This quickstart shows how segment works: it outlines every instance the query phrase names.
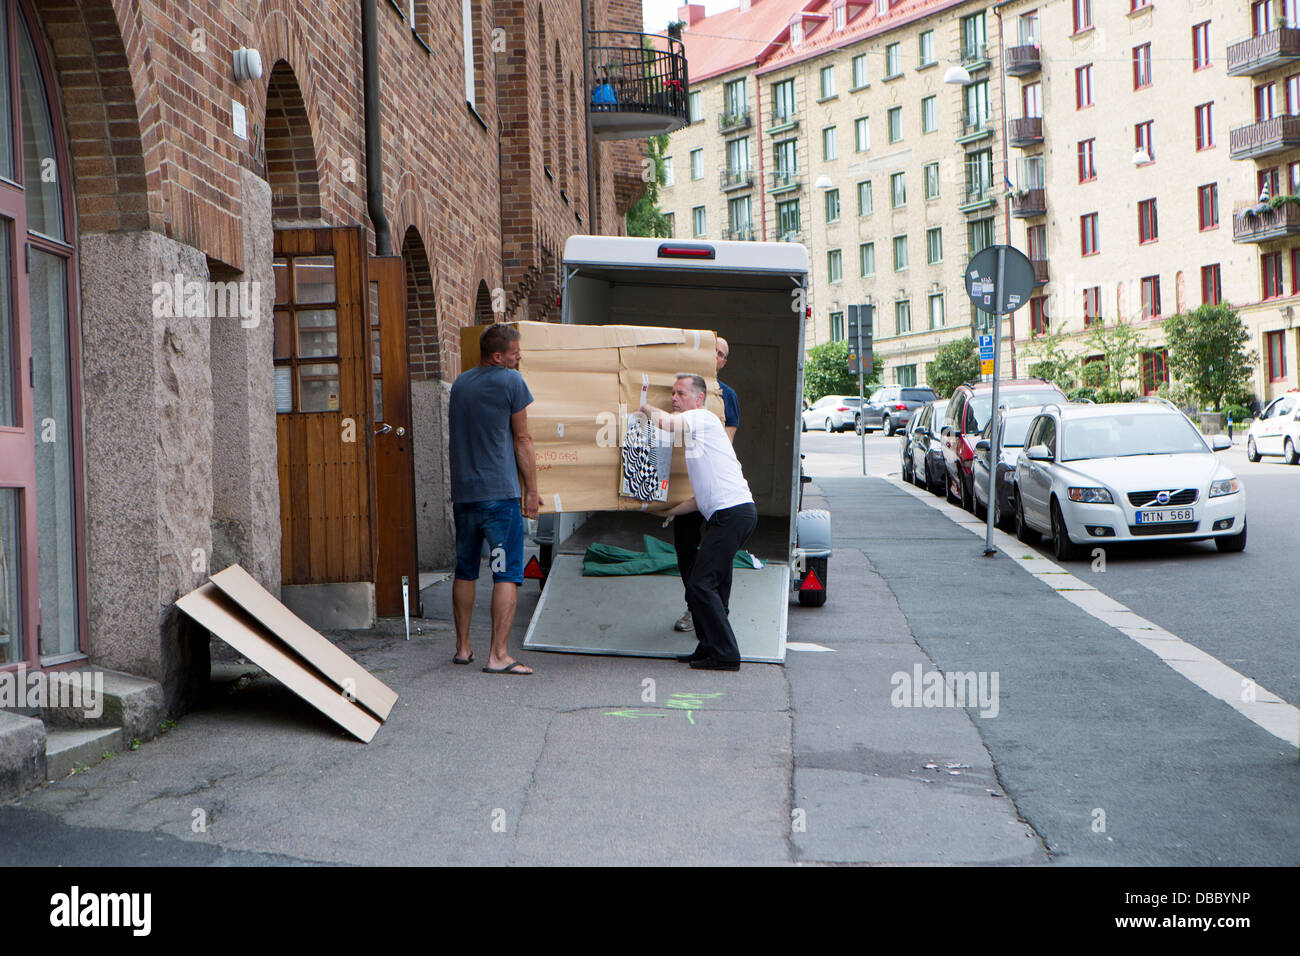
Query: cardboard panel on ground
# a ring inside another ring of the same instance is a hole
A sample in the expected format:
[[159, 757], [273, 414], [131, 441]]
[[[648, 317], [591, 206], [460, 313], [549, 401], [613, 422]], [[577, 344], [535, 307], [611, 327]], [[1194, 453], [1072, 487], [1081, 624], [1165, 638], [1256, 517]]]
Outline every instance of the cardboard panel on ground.
[[[673, 624], [685, 607], [682, 582], [678, 576], [661, 574], [620, 577], [582, 577], [582, 556], [563, 554], [556, 557], [524, 640], [524, 649], [623, 656], [668, 658], [694, 651], [697, 641], [694, 633], [673, 631]], [[744, 662], [783, 663], [789, 603], [789, 566], [783, 563], [772, 563], [759, 570], [734, 570], [729, 618]]]

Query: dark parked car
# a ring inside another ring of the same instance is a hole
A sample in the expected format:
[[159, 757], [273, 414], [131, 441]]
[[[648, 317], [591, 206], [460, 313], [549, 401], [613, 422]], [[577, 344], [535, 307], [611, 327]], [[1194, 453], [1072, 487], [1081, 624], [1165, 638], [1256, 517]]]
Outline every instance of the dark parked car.
[[912, 386], [891, 385], [878, 388], [866, 399], [860, 418], [855, 423], [859, 431], [873, 432], [882, 429], [891, 437], [898, 430], [906, 427], [911, 418], [914, 409], [923, 404], [937, 399], [933, 389], [927, 386]]
[[[949, 401], [945, 420], [941, 429], [948, 501], [958, 503], [968, 511], [974, 511], [974, 499], [972, 479], [972, 461], [976, 442], [989, 420], [992, 409], [992, 383], [967, 383], [958, 387]], [[1016, 379], [999, 382], [999, 401], [1009, 409], [1025, 407], [1038, 407], [1052, 402], [1065, 404], [1069, 401], [1059, 388], [1040, 379]]]
[[943, 422], [947, 405], [946, 399], [924, 404], [916, 409], [902, 439], [902, 473], [905, 480], [926, 488], [936, 495], [944, 494], [943, 452], [938, 427]]
[[[1013, 530], [1015, 521], [1013, 490], [1017, 463], [1030, 424], [1039, 413], [1041, 405], [1006, 410], [1000, 418], [1000, 443], [1001, 452], [997, 465], [995, 523], [1005, 530]], [[975, 515], [985, 518], [988, 498], [989, 463], [993, 430], [992, 419], [985, 427], [976, 446], [976, 451], [972, 465], [973, 487], [975, 499]]]

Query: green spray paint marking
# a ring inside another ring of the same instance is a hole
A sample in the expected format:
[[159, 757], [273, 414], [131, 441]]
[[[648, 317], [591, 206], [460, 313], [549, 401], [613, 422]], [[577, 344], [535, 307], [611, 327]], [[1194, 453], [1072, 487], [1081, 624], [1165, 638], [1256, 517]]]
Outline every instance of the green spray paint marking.
[[635, 709], [619, 710], [606, 712], [605, 716], [616, 716], [629, 718], [633, 719], [643, 717], [652, 717], [661, 718], [667, 716], [666, 714], [652, 712]]
[[[701, 708], [701, 701], [723, 697], [722, 693], [679, 692], [671, 694], [665, 704], [666, 708], [685, 711], [689, 724], [695, 725], [694, 713]], [[666, 714], [650, 710], [633, 708], [606, 712], [605, 716], [617, 716], [635, 719], [641, 717], [666, 717]]]

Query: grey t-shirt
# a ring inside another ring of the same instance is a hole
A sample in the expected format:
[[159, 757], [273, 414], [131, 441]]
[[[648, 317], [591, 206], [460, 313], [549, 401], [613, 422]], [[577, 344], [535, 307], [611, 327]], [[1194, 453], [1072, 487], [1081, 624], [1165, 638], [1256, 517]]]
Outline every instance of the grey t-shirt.
[[521, 498], [510, 417], [533, 402], [533, 397], [521, 374], [516, 370], [498, 366], [479, 366], [461, 373], [452, 385], [449, 408], [449, 455], [453, 503]]

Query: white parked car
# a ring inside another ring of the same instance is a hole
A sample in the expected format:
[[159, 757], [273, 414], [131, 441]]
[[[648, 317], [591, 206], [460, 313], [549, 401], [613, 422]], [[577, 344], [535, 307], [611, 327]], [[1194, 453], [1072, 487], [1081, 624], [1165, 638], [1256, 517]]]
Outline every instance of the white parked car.
[[1246, 450], [1248, 459], [1252, 462], [1258, 462], [1263, 455], [1281, 455], [1288, 464], [1300, 464], [1300, 393], [1289, 393], [1272, 401], [1251, 426], [1247, 434]]
[[802, 430], [823, 429], [829, 432], [837, 432], [853, 428], [860, 401], [856, 395], [852, 397], [836, 395], [830, 395], [820, 399], [808, 409], [802, 412]]
[[1167, 404], [1046, 405], [1031, 425], [1017, 463], [1014, 508], [1018, 537], [1033, 544], [1041, 533], [1050, 535], [1057, 560], [1082, 560], [1093, 545], [1140, 540], [1195, 540], [1213, 538], [1220, 552], [1242, 551], [1247, 537], [1245, 492], [1240, 481], [1213, 453], [1231, 447], [1225, 436], [1213, 436], [1210, 445], [1185, 415]]

